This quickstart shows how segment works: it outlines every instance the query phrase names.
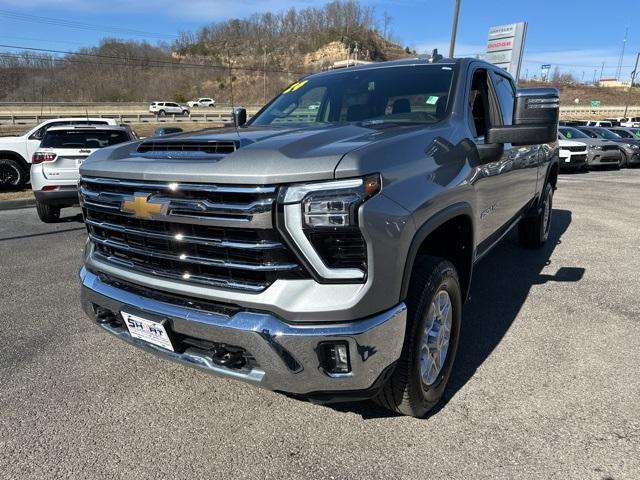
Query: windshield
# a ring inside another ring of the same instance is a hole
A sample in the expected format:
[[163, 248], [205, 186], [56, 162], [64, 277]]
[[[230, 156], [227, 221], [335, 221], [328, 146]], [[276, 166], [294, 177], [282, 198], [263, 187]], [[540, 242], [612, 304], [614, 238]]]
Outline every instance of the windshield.
[[40, 146], [43, 148], [71, 148], [76, 149], [80, 148], [95, 149], [129, 141], [129, 137], [125, 131], [95, 131], [59, 130], [57, 131], [48, 131], [45, 136]]
[[620, 136], [608, 130], [603, 128], [599, 128], [598, 130], [597, 128], [597, 133], [602, 137], [606, 139], [613, 140], [617, 140], [621, 138]]
[[634, 138], [634, 134], [631, 133], [631, 132], [624, 130], [615, 130], [615, 133], [621, 137], [624, 138]]
[[453, 78], [453, 67], [440, 65], [413, 65], [366, 69], [348, 69], [301, 80], [291, 85], [249, 123], [254, 126], [267, 125], [315, 125], [370, 121], [374, 123], [431, 124], [443, 119], [447, 109]]
[[566, 127], [560, 127], [559, 129], [562, 135], [567, 139], [572, 140], [570, 139], [581, 138], [591, 138], [579, 130], [574, 128]]

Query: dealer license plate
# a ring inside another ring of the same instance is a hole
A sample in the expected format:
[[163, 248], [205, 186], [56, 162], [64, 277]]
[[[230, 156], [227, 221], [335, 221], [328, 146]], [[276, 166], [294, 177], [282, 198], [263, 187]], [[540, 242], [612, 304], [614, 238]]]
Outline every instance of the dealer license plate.
[[131, 336], [144, 341], [171, 351], [174, 351], [171, 341], [163, 324], [152, 320], [147, 319], [122, 311], [120, 311]]

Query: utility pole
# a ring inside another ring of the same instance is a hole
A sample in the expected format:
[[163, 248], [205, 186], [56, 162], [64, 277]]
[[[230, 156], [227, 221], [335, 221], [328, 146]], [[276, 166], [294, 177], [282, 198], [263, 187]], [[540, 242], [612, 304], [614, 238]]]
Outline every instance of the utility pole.
[[637, 72], [639, 60], [640, 60], [640, 52], [638, 52], [636, 58], [634, 69], [631, 73], [631, 81], [627, 96], [625, 108], [623, 116], [627, 119], [627, 114], [631, 93]]
[[622, 65], [624, 57], [625, 49], [628, 37], [628, 26], [627, 26], [625, 31], [625, 35], [621, 51], [617, 68], [616, 73], [616, 80], [620, 80]]
[[603, 76], [603, 72], [605, 64], [605, 62], [602, 62], [602, 66], [601, 68], [600, 75], [599, 79], [602, 80]]
[[356, 40], [355, 45], [354, 52], [355, 64], [353, 65], [357, 66], [358, 56], [358, 43]]
[[593, 83], [595, 86], [596, 82], [597, 69], [594, 69], [593, 80], [592, 84]]
[[461, 0], [455, 0], [454, 15], [453, 20], [451, 37], [450, 41], [449, 56], [450, 58], [454, 58], [455, 47], [457, 31], [458, 22]]

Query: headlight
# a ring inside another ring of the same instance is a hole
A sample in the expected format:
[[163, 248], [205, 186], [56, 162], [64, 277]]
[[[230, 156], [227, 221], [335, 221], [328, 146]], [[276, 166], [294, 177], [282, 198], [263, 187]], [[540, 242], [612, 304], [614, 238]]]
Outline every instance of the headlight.
[[367, 259], [366, 244], [358, 224], [358, 207], [381, 190], [381, 182], [378, 174], [362, 178], [288, 186], [279, 193], [279, 202], [282, 213], [281, 218], [286, 234], [318, 276], [326, 280], [362, 280], [366, 277]]
[[640, 149], [640, 146], [637, 144], [630, 144], [630, 146], [631, 148], [636, 150], [639, 149]]

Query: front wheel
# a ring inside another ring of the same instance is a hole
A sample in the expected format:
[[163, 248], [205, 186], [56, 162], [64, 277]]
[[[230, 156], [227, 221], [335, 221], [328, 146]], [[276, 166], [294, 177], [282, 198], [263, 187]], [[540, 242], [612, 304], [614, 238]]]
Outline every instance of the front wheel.
[[167, 113], [163, 110], [161, 110], [158, 112], [158, 116], [160, 116], [164, 117], [166, 114]]
[[37, 201], [36, 206], [37, 213], [41, 221], [45, 223], [54, 223], [59, 221], [61, 208], [47, 204], [46, 204]]
[[536, 215], [523, 218], [518, 225], [518, 234], [521, 245], [532, 248], [537, 248], [543, 246], [548, 239], [552, 220], [553, 192], [552, 184], [548, 183], [545, 186], [542, 197], [542, 205], [539, 207]]
[[621, 155], [621, 159], [619, 163], [619, 168], [627, 168], [628, 166], [628, 159], [626, 153], [622, 152]]
[[189, 115], [189, 111], [185, 110], [183, 110], [182, 114], [184, 115], [182, 116], [187, 116]]
[[400, 358], [392, 375], [374, 400], [385, 408], [406, 415], [423, 418], [435, 407], [442, 397], [451, 373], [458, 346], [462, 315], [462, 296], [456, 268], [448, 261], [438, 257], [422, 256], [417, 259], [412, 275], [409, 292], [406, 302], [407, 308], [407, 320], [404, 343]]

